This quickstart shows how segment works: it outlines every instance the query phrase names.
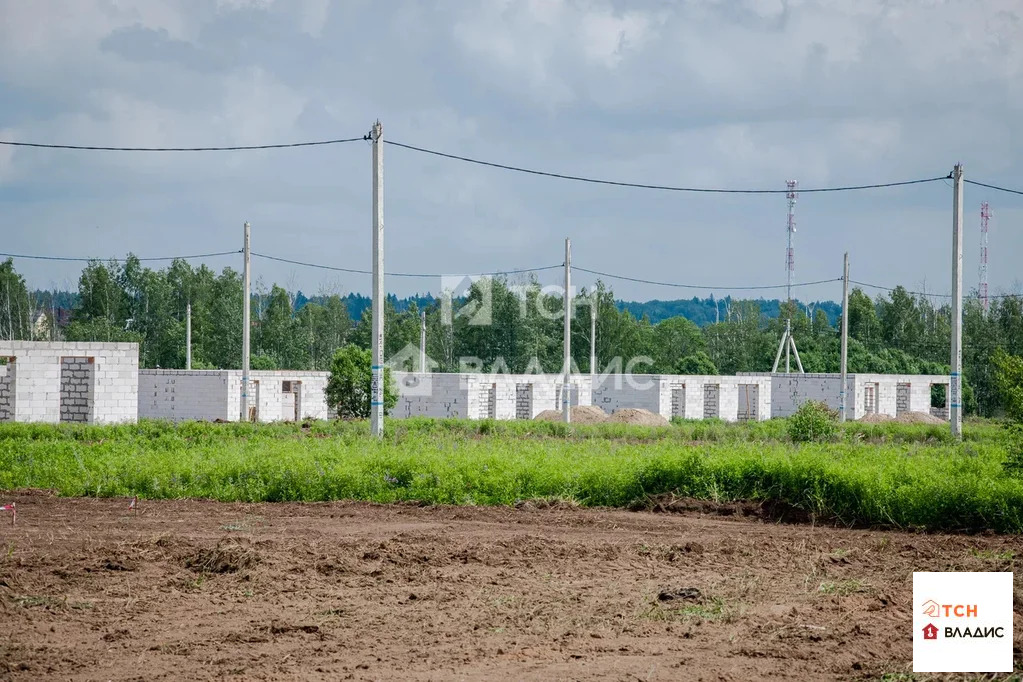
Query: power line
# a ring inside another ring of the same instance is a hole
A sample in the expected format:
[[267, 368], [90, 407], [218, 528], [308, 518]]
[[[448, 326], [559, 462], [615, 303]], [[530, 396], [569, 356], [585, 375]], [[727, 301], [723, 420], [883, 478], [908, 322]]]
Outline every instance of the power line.
[[[713, 286], [673, 283], [657, 281], [612, 274], [573, 266], [574, 270], [609, 278], [654, 285], [688, 289], [711, 290], [756, 290], [785, 289], [788, 284], [749, 286]], [[791, 287], [801, 287], [841, 281], [842, 278], [829, 279], [809, 282], [793, 283]]]
[[1019, 195], [1023, 195], [1023, 191], [1019, 190], [1011, 189], [994, 185], [966, 179], [963, 179], [965, 183], [983, 187], [996, 190]]
[[[391, 145], [423, 153], [479, 165], [540, 176], [597, 184], [644, 189], [682, 192], [736, 194], [770, 194], [787, 193], [788, 189], [741, 189], [707, 188], [673, 186], [606, 180], [531, 169], [477, 159], [438, 151], [385, 139], [385, 144]], [[939, 177], [884, 183], [832, 187], [801, 189], [802, 193], [849, 191], [884, 188], [933, 182], [946, 179], [947, 175]]]
[[[891, 292], [895, 291], [897, 287], [888, 287], [864, 282], [850, 279], [850, 283], [875, 289]], [[953, 298], [951, 294], [932, 293], [906, 290], [907, 294], [929, 297]], [[1019, 296], [1016, 294], [1002, 294], [998, 295], [989, 295], [988, 298], [1013, 298]], [[964, 298], [972, 298], [972, 296], [964, 296]]]
[[20, 147], [91, 151], [140, 152], [186, 152], [243, 151], [292, 148], [331, 145], [355, 142], [369, 139], [368, 134], [361, 137], [290, 143], [237, 146], [193, 147], [130, 147], [94, 146], [7, 141], [0, 140], [0, 145]]
[[[120, 262], [125, 262], [128, 258], [96, 258], [31, 255], [20, 254], [0, 253], [0, 257], [5, 257], [23, 259], [69, 262], [92, 262], [96, 261], [107, 262], [111, 261]], [[207, 258], [239, 254], [241, 250], [179, 256], [136, 258], [141, 262], [184, 260]]]
[[[289, 259], [252, 252], [251, 255], [270, 260], [302, 266], [341, 272], [370, 275], [373, 271], [325, 265]], [[562, 264], [548, 266], [467, 274], [466, 277], [483, 276], [494, 276], [537, 272], [562, 268]], [[419, 273], [397, 272], [385, 272], [386, 276], [416, 278], [438, 278], [452, 276], [452, 273]]]

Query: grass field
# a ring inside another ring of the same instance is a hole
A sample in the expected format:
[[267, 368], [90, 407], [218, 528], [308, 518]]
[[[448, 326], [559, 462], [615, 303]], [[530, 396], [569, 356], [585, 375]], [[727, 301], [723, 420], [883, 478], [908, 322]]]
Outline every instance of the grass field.
[[352, 499], [386, 502], [410, 500], [445, 504], [506, 505], [529, 499], [556, 498], [588, 506], [636, 507], [663, 493], [722, 502], [738, 500], [783, 502], [826, 522], [945, 530], [1023, 532], [1023, 479], [1006, 476], [1001, 465], [1006, 455], [1001, 428], [991, 423], [966, 424], [964, 444], [951, 443], [946, 426], [847, 423], [834, 442], [799, 445], [788, 442], [785, 420], [743, 424], [681, 422], [663, 427], [415, 419], [390, 421], [383, 441], [371, 439], [365, 422], [325, 422], [273, 425], [144, 422], [128, 426], [90, 426], [10, 424], [0, 425], [0, 489], [45, 488], [67, 496], [139, 496], [143, 498], [211, 498], [224, 501], [312, 501]]

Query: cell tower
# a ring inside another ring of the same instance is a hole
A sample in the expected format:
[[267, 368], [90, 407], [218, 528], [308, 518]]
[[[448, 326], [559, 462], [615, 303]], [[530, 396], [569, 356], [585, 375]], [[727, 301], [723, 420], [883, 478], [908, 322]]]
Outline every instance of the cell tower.
[[787, 276], [787, 287], [786, 291], [788, 303], [792, 301], [791, 285], [794, 272], [794, 259], [793, 236], [796, 231], [795, 222], [795, 207], [797, 195], [796, 191], [797, 185], [797, 181], [793, 180], [786, 181], [787, 191], [786, 195], [788, 202], [787, 227], [787, 262], [786, 266]]
[[979, 267], [979, 296], [984, 313], [986, 316], [989, 310], [988, 285], [988, 226], [990, 215], [989, 205], [988, 202], [982, 202], [980, 214], [981, 218], [980, 226], [981, 234], [980, 264]]
[[[787, 241], [786, 264], [787, 279], [786, 289], [787, 301], [791, 309], [792, 297], [792, 281], [794, 273], [794, 259], [793, 236], [796, 231], [795, 222], [795, 207], [797, 195], [797, 181], [789, 179], [786, 183], [787, 188], [786, 197], [788, 201], [787, 226]], [[787, 311], [789, 316], [786, 322], [786, 328], [782, 335], [775, 361], [771, 373], [777, 372], [783, 351], [785, 355], [785, 372], [790, 373], [790, 352], [794, 355], [800, 374], [804, 371], [791, 331], [791, 312]]]

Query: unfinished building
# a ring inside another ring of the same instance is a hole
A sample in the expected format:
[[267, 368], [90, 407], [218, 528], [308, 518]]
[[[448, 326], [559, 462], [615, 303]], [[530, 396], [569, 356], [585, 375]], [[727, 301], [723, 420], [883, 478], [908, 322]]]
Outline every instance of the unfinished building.
[[727, 421], [765, 420], [772, 416], [771, 397], [771, 381], [769, 376], [638, 375], [610, 374], [599, 377], [593, 382], [592, 403], [610, 414], [624, 408], [643, 408], [667, 418], [702, 419], [717, 418]]
[[[242, 421], [242, 370], [146, 370], [139, 371], [138, 414], [141, 418], [172, 420]], [[267, 422], [330, 418], [325, 393], [329, 372], [260, 370], [249, 372], [248, 400], [249, 406], [248, 421]]]
[[[561, 393], [564, 377], [560, 374], [511, 374], [394, 372], [393, 376], [398, 388], [399, 400], [391, 415], [397, 417], [457, 417], [473, 419], [532, 419], [542, 411], [561, 409]], [[591, 378], [587, 375], [572, 375], [569, 384], [571, 406], [591, 405]]]
[[0, 359], [4, 360], [0, 373], [0, 421], [106, 424], [137, 421], [138, 345], [134, 343], [0, 341]]
[[[949, 377], [940, 375], [847, 374], [846, 396], [847, 419], [857, 420], [872, 414], [884, 415], [895, 418], [910, 412], [928, 414], [943, 419], [949, 419]], [[757, 378], [770, 377], [772, 417], [785, 417], [793, 415], [802, 403], [812, 400], [823, 402], [837, 411], [841, 403], [841, 375], [828, 373], [793, 374], [740, 374], [739, 378]], [[933, 406], [935, 397], [940, 397], [941, 405]]]

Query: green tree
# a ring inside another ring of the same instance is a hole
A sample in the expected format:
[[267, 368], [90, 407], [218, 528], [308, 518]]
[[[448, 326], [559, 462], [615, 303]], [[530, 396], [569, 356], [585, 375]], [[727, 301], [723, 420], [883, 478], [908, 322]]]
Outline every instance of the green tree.
[[10, 340], [31, 340], [33, 336], [33, 312], [31, 302], [24, 278], [14, 270], [13, 259], [7, 258], [0, 266], [0, 338]]
[[[701, 354], [712, 367], [713, 363], [706, 354], [707, 343], [696, 324], [682, 317], [673, 317], [662, 321], [652, 327], [650, 354], [654, 361], [654, 371], [662, 373], [670, 373], [678, 367], [681, 362]], [[713, 374], [717, 372], [684, 372], [696, 374]]]
[[849, 339], [856, 339], [868, 348], [872, 348], [881, 343], [881, 332], [875, 304], [860, 288], [854, 288], [849, 294]]
[[709, 356], [702, 350], [680, 359], [674, 369], [675, 373], [683, 375], [718, 375], [718, 370]]
[[[335, 410], [338, 418], [369, 418], [371, 411], [372, 367], [372, 354], [370, 350], [360, 348], [354, 345], [347, 345], [337, 350], [332, 360], [326, 391], [327, 404]], [[384, 369], [384, 408], [386, 414], [397, 404], [398, 393], [389, 368]]]

